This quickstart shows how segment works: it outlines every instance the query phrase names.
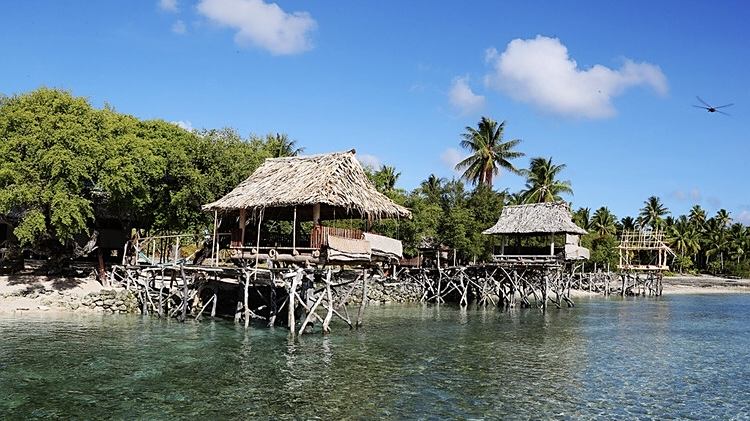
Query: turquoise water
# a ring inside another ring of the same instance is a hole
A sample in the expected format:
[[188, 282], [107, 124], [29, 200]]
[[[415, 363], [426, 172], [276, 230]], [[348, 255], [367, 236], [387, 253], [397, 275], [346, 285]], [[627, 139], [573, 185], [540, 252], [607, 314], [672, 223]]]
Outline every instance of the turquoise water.
[[181, 323], [134, 316], [0, 316], [0, 419], [161, 419], [210, 417], [217, 419], [276, 418], [394, 418], [405, 419], [486, 418], [650, 418], [711, 419], [749, 418], [750, 407], [750, 295], [698, 295], [629, 300], [583, 299], [575, 309], [553, 310], [543, 314], [536, 310], [503, 311], [475, 309], [463, 311], [449, 305], [369, 307], [364, 330], [352, 331], [337, 323], [331, 336], [309, 335], [290, 342], [286, 329], [253, 328], [248, 333], [227, 321]]

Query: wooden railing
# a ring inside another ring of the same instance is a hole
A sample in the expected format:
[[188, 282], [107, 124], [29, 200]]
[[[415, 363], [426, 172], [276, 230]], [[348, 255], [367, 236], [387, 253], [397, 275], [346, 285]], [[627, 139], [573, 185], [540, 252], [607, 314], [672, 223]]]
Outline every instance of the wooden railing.
[[329, 235], [332, 235], [352, 239], [363, 239], [364, 235], [362, 231], [357, 229], [347, 228], [328, 227], [328, 226], [317, 225], [313, 227], [310, 236], [310, 247], [314, 249], [320, 249], [322, 246], [327, 245]]

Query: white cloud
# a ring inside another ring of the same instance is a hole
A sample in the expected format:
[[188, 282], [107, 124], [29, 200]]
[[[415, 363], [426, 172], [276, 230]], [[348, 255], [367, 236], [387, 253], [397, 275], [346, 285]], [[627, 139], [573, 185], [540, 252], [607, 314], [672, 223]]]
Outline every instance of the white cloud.
[[485, 103], [485, 97], [474, 93], [468, 83], [468, 76], [454, 78], [449, 94], [449, 99], [451, 104], [465, 114], [471, 112], [481, 109]]
[[677, 190], [672, 192], [671, 196], [675, 199], [681, 201], [689, 200], [695, 203], [699, 203], [702, 199], [702, 195], [699, 189], [693, 188], [687, 191], [683, 190]]
[[177, 0], [159, 0], [158, 3], [159, 8], [165, 11], [173, 12], [177, 12], [178, 11], [178, 7]]
[[262, 0], [201, 0], [196, 8], [200, 13], [216, 24], [237, 30], [234, 38], [236, 43], [241, 46], [252, 45], [265, 49], [276, 55], [282, 55], [299, 53], [312, 49], [312, 44], [309, 33], [317, 27], [316, 21], [306, 12], [298, 12], [288, 13], [283, 10], [275, 3], [267, 3]]
[[736, 217], [737, 221], [747, 226], [750, 226], [750, 210], [744, 209], [738, 214], [737, 219]]
[[369, 154], [358, 154], [357, 157], [358, 161], [364, 166], [373, 169], [379, 169], [383, 163], [377, 156]]
[[668, 89], [666, 77], [658, 66], [646, 62], [638, 63], [626, 58], [622, 66], [616, 70], [598, 64], [588, 69], [579, 68], [577, 62], [570, 57], [566, 46], [561, 43], [559, 39], [539, 35], [533, 39], [513, 39], [501, 54], [494, 49], [486, 50], [485, 59], [494, 68], [485, 78], [485, 82], [488, 86], [501, 90], [517, 100], [532, 104], [546, 111], [567, 116], [591, 118], [604, 118], [616, 114], [611, 100], [621, 94], [628, 88], [641, 85], [650, 87], [659, 94], [664, 95]]
[[455, 168], [456, 164], [467, 157], [458, 150], [454, 148], [449, 148], [444, 150], [440, 156], [441, 161], [452, 171], [456, 172]]
[[191, 122], [189, 121], [174, 121], [172, 123], [185, 130], [189, 131], [193, 131], [194, 129]]
[[187, 32], [187, 28], [185, 24], [182, 20], [178, 20], [172, 25], [171, 29], [174, 33], [182, 35], [186, 33]]

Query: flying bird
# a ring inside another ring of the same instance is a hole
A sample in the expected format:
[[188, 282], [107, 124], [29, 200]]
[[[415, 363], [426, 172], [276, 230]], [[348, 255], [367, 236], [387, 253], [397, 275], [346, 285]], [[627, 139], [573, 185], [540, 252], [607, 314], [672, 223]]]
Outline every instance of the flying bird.
[[700, 102], [704, 105], [693, 105], [694, 107], [704, 109], [708, 111], [709, 113], [713, 113], [717, 112], [725, 115], [729, 115], [729, 114], [719, 109], [729, 107], [735, 104], [732, 103], [728, 104], [714, 107], [703, 100], [700, 97], [696, 96], [699, 102]]

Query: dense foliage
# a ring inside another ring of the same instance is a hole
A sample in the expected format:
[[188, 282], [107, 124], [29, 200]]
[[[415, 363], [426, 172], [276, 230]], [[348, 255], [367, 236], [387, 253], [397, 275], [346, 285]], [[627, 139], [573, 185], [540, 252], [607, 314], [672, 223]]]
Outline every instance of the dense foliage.
[[[74, 97], [69, 92], [44, 88], [22, 95], [0, 98], [0, 212], [0, 221], [12, 226], [12, 246], [56, 257], [86, 254], [85, 244], [102, 227], [137, 228], [154, 232], [201, 232], [210, 225], [210, 217], [200, 207], [229, 191], [263, 162], [264, 158], [295, 155], [304, 150], [286, 135], [277, 133], [243, 138], [233, 129], [188, 131], [163, 120], [141, 120], [109, 108], [95, 109], [86, 99]], [[420, 245], [442, 245], [456, 250], [459, 262], [489, 259], [497, 239], [480, 233], [495, 223], [504, 205], [558, 201], [573, 193], [571, 182], [559, 179], [566, 165], [553, 163], [552, 158], [532, 157], [528, 169], [518, 169], [512, 161], [524, 155], [515, 150], [521, 140], [502, 141], [505, 124], [483, 117], [476, 128], [467, 127], [460, 142], [471, 154], [456, 167], [474, 187], [470, 191], [461, 179], [445, 180], [432, 174], [411, 192], [396, 188], [400, 173], [392, 166], [367, 170], [376, 187], [394, 201], [413, 210], [413, 219], [374, 221], [374, 231], [403, 240], [406, 255], [415, 255]], [[663, 230], [677, 257], [671, 265], [678, 270], [750, 275], [750, 229], [738, 223], [731, 224], [731, 215], [723, 209], [710, 219], [699, 205], [688, 214], [673, 218], [658, 197], [648, 197], [637, 217], [618, 218], [607, 208], [575, 210], [573, 219], [590, 233], [582, 238], [582, 245], [591, 249], [591, 261], [603, 267], [618, 264], [617, 237], [623, 230], [643, 228]], [[501, 168], [527, 177], [524, 191], [493, 191], [492, 180]], [[364, 227], [365, 221], [336, 221], [341, 224]]]
[[159, 120], [145, 121], [119, 113], [110, 108], [94, 109], [86, 99], [74, 97], [69, 92], [42, 88], [27, 94], [5, 98], [0, 103], [0, 202], [0, 215], [13, 229], [14, 244], [20, 248], [58, 257], [75, 255], [99, 228], [113, 225], [128, 228], [180, 232], [198, 230], [206, 226], [209, 216], [200, 211], [200, 207], [225, 193], [246, 177], [267, 157], [299, 152], [285, 135], [272, 134], [264, 138], [252, 137], [244, 139], [231, 129], [189, 132], [171, 123]]

